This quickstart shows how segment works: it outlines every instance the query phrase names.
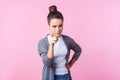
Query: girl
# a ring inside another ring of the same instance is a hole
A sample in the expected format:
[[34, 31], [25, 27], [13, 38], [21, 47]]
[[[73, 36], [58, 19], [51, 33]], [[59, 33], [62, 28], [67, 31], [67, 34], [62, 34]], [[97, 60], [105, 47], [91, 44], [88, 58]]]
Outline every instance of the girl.
[[[81, 53], [81, 49], [79, 45], [71, 38], [67, 36], [62, 34], [63, 28], [63, 23], [64, 19], [62, 13], [59, 11], [57, 11], [57, 7], [54, 5], [53, 5], [49, 7], [49, 13], [47, 17], [48, 23], [48, 25], [50, 29], [50, 33], [42, 39], [39, 41], [38, 46], [38, 51], [40, 55], [42, 58], [43, 63], [44, 65], [42, 75], [42, 80], [72, 80], [70, 72], [70, 68], [72, 67], [75, 62], [79, 57]], [[71, 60], [69, 61], [70, 52], [71, 48], [74, 52], [74, 54]]]

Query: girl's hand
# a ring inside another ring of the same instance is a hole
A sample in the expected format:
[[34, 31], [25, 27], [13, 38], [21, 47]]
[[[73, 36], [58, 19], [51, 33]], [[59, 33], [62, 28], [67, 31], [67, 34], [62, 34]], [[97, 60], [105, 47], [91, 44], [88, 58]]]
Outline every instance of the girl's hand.
[[69, 63], [67, 63], [66, 67], [69, 69], [72, 67], [76, 60], [75, 59], [71, 59]]
[[72, 67], [68, 62], [66, 65], [67, 69], [70, 69]]
[[58, 37], [54, 36], [54, 35], [53, 33], [50, 37], [50, 44], [54, 44], [58, 41]]

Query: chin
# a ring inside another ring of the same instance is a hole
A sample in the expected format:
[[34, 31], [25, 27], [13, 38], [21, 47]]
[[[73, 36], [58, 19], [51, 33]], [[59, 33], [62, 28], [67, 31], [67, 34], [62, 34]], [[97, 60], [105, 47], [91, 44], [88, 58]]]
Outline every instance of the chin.
[[62, 35], [60, 34], [56, 34], [56, 37], [60, 37]]

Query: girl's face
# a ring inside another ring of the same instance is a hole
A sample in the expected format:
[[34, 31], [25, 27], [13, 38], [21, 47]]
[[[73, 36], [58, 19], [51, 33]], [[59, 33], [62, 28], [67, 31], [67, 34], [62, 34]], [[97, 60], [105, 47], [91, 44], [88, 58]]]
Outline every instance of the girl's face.
[[60, 37], [63, 29], [63, 20], [61, 19], [53, 18], [52, 20], [51, 18], [49, 25], [50, 31], [50, 35], [57, 37]]

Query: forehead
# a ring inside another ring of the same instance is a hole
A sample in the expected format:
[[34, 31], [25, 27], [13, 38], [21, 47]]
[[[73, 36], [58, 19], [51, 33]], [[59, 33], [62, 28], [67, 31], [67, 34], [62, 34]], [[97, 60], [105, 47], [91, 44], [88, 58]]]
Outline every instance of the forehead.
[[63, 24], [63, 20], [62, 19], [52, 18], [50, 21], [50, 25], [59, 25]]

